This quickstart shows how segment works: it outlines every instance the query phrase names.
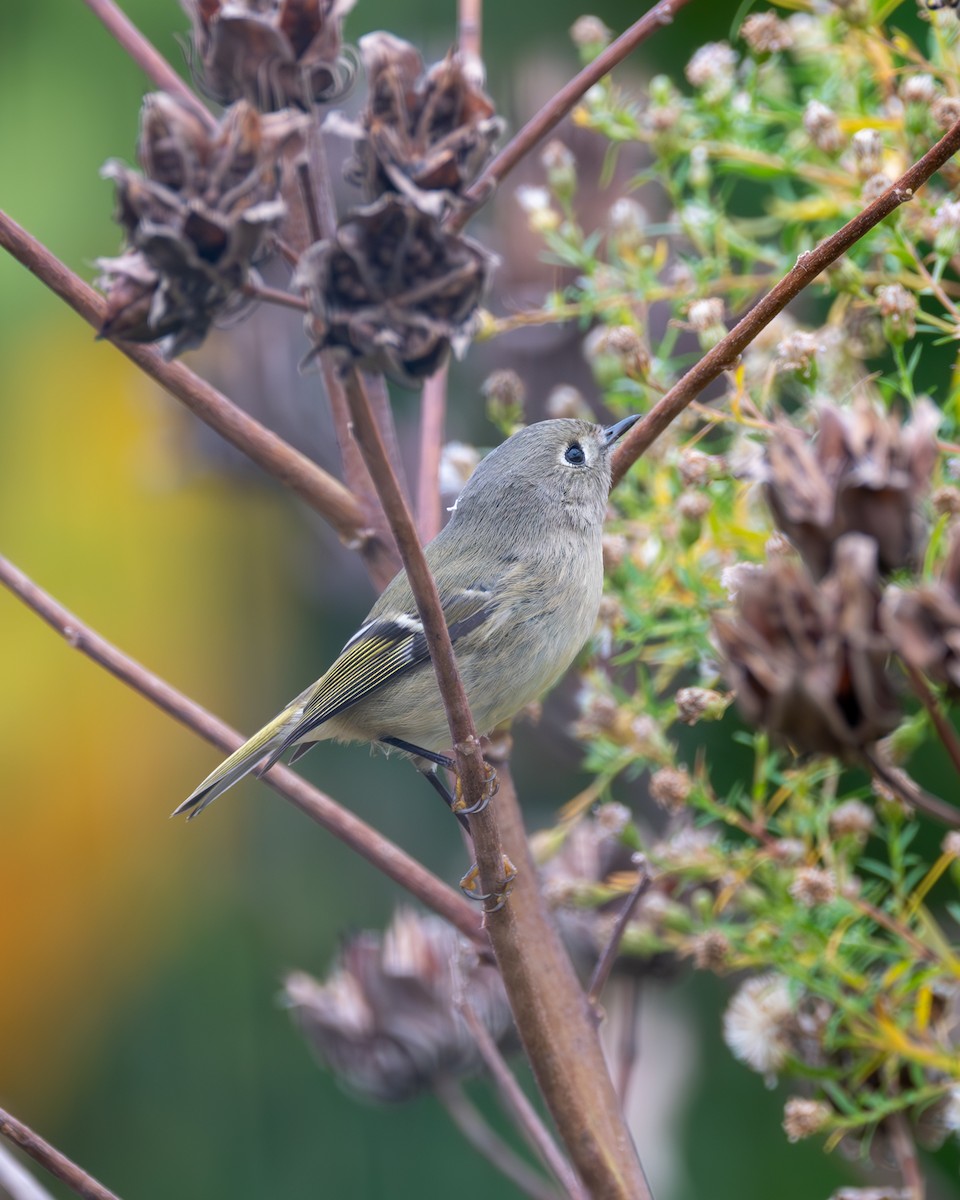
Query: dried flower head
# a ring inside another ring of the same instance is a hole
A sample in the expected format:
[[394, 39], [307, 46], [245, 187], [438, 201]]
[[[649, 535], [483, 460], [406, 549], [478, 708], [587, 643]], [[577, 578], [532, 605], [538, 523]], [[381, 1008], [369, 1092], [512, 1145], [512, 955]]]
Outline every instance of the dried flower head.
[[800, 1097], [792, 1097], [787, 1100], [784, 1111], [783, 1127], [789, 1142], [796, 1142], [819, 1132], [830, 1120], [833, 1114], [831, 1107], [824, 1102]]
[[729, 704], [729, 698], [714, 690], [701, 687], [687, 687], [678, 690], [675, 696], [678, 719], [688, 725], [695, 725], [701, 720], [717, 720], [722, 716]]
[[900, 284], [894, 283], [877, 288], [875, 294], [877, 305], [884, 322], [884, 332], [888, 339], [894, 341], [903, 341], [914, 336], [916, 329], [916, 316], [918, 309], [918, 302], [915, 296]]
[[685, 68], [686, 78], [692, 86], [702, 91], [709, 101], [716, 101], [726, 96], [733, 88], [737, 63], [737, 55], [727, 42], [714, 42], [705, 44], [697, 49]]
[[960, 529], [954, 529], [939, 577], [936, 581], [907, 588], [889, 587], [886, 592], [881, 607], [882, 624], [895, 650], [909, 666], [948, 688], [953, 696], [960, 694]]
[[790, 26], [772, 11], [751, 14], [744, 20], [740, 30], [740, 34], [755, 54], [768, 54], [790, 49], [793, 44], [793, 36]]
[[342, 20], [355, 0], [181, 0], [191, 21], [195, 68], [200, 88], [222, 105], [244, 99], [262, 111], [275, 111], [292, 105], [308, 111], [318, 102], [334, 99], [348, 87], [353, 78], [347, 62], [340, 57]]
[[816, 146], [825, 153], [836, 154], [843, 146], [844, 140], [836, 114], [829, 107], [818, 100], [812, 99], [807, 103], [803, 117], [804, 128]]
[[797, 870], [788, 889], [789, 893], [798, 903], [807, 908], [812, 908], [827, 904], [837, 897], [837, 882], [833, 871], [805, 865]]
[[880, 172], [884, 147], [881, 133], [875, 129], [868, 128], [859, 130], [853, 134], [851, 141], [857, 173], [862, 180]]
[[844, 411], [825, 404], [819, 411], [819, 431], [812, 449], [807, 434], [782, 421], [766, 445], [766, 495], [778, 527], [790, 538], [817, 579], [829, 569], [834, 545], [847, 532], [860, 532], [872, 538], [877, 545], [879, 570], [884, 574], [915, 562], [923, 532], [917, 505], [929, 487], [931, 471], [938, 455], [935, 433], [939, 417], [936, 409], [927, 401], [917, 403], [912, 419], [904, 426], [865, 400]]
[[885, 668], [890, 646], [878, 626], [878, 595], [875, 546], [867, 537], [847, 534], [837, 544], [834, 571], [817, 587], [800, 564], [781, 558], [745, 581], [737, 597], [735, 614], [714, 617], [714, 633], [724, 659], [724, 668], [745, 719], [792, 745], [799, 752], [845, 755], [872, 744], [896, 727], [900, 715]]
[[286, 212], [281, 197], [281, 151], [304, 132], [306, 118], [290, 113], [262, 116], [244, 100], [231, 107], [212, 133], [186, 106], [162, 92], [144, 98], [138, 153], [143, 175], [114, 160], [107, 163], [102, 174], [116, 183], [117, 218], [127, 237], [129, 252], [116, 259], [100, 259], [108, 312], [101, 334], [143, 341], [162, 341], [166, 352], [173, 355], [202, 342], [215, 318], [234, 312], [246, 302], [241, 289], [250, 277], [251, 263], [264, 252], [266, 240]]
[[727, 966], [732, 948], [727, 936], [717, 929], [711, 929], [697, 935], [689, 943], [689, 952], [695, 967], [700, 970], [721, 971]]
[[875, 825], [874, 811], [860, 800], [852, 799], [843, 802], [834, 809], [829, 818], [829, 827], [831, 835], [836, 838], [845, 837], [852, 837], [862, 842], [869, 836]]
[[916, 73], [905, 76], [901, 82], [899, 88], [900, 96], [905, 104], [916, 104], [926, 106], [932, 105], [939, 92], [937, 82], [930, 73]]
[[503, 127], [488, 96], [483, 91], [462, 57], [455, 50], [427, 70], [415, 46], [386, 32], [375, 32], [360, 38], [359, 47], [368, 82], [368, 101], [356, 123], [334, 113], [326, 124], [336, 132], [354, 138], [354, 155], [344, 171], [348, 180], [361, 188], [366, 201], [374, 201], [385, 193], [399, 192], [436, 216], [459, 197], [483, 167]]
[[598, 51], [607, 45], [612, 37], [612, 32], [599, 17], [586, 14], [581, 16], [574, 22], [569, 31], [572, 42], [580, 49]]
[[443, 1079], [476, 1072], [482, 1064], [475, 1042], [459, 1008], [465, 998], [496, 1041], [511, 1031], [510, 1014], [496, 968], [480, 961], [458, 932], [438, 918], [400, 910], [385, 935], [365, 932], [351, 939], [342, 950], [337, 966], [323, 984], [305, 973], [293, 973], [285, 980], [284, 995], [310, 1045], [345, 1085], [362, 1096], [387, 1103], [405, 1100]]
[[293, 281], [311, 304], [305, 327], [317, 351], [328, 347], [372, 370], [382, 370], [403, 385], [415, 387], [445, 362], [452, 347], [459, 352], [470, 339], [473, 322], [492, 267], [489, 255], [470, 239], [444, 232], [435, 219], [401, 196], [386, 196], [378, 203], [356, 211], [341, 223], [334, 238], [314, 244], [301, 256]]
[[584, 346], [586, 357], [606, 356], [616, 360], [618, 366], [624, 375], [633, 378], [643, 378], [649, 369], [651, 359], [650, 354], [639, 332], [632, 325], [620, 325], [616, 326], [599, 326], [591, 332]]
[[574, 418], [592, 420], [593, 416], [589, 407], [581, 392], [571, 385], [559, 385], [552, 389], [547, 398], [545, 405], [546, 415], [551, 418]]
[[724, 1016], [723, 1027], [724, 1040], [736, 1058], [763, 1075], [773, 1075], [783, 1067], [791, 1051], [795, 1008], [786, 977], [770, 973], [750, 978], [742, 984], [731, 1000]]
[[654, 772], [650, 781], [650, 795], [656, 804], [667, 811], [673, 813], [681, 811], [689, 798], [692, 788], [692, 780], [686, 768], [664, 767]]
[[960, 98], [949, 96], [940, 96], [933, 103], [931, 111], [934, 122], [939, 129], [944, 130], [948, 129], [960, 119]]

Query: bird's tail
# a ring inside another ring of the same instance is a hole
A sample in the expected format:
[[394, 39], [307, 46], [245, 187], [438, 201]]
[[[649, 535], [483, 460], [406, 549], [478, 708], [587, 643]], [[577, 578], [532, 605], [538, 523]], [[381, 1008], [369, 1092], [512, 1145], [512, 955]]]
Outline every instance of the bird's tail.
[[191, 820], [221, 794], [245, 776], [255, 770], [264, 758], [263, 771], [273, 765], [295, 738], [297, 725], [302, 714], [300, 706], [292, 704], [223, 761], [174, 812], [173, 817], [187, 812]]

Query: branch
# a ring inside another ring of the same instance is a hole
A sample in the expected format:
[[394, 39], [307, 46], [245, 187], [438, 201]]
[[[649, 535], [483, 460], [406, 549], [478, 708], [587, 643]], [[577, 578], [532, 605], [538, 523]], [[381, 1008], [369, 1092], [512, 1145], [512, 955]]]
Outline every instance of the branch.
[[[364, 380], [354, 367], [346, 372], [345, 389], [357, 439], [397, 544], [415, 599], [446, 712], [464, 798], [468, 807], [479, 807], [484, 793], [486, 773], [479, 741], [455, 659], [452, 645], [435, 582], [428, 567], [413, 521], [390, 463], [380, 431], [372, 410]], [[498, 855], [496, 863], [481, 863], [477, 846], [481, 881], [485, 892], [500, 891], [504, 883], [502, 861]]]
[[[273, 789], [463, 933], [468, 938], [486, 948], [487, 943], [478, 926], [476, 914], [469, 903], [394, 844], [288, 768], [276, 766], [262, 777]], [[17, 596], [75, 648], [223, 752], [232, 752], [246, 740], [240, 734], [111, 644], [68, 611], [5, 558], [0, 555], [0, 583]]]
[[619, 1100], [611, 1081], [597, 1034], [595, 1019], [542, 897], [508, 763], [496, 761], [501, 786], [493, 803], [498, 809], [505, 848], [519, 870], [510, 900], [487, 926], [524, 1046], [555, 1125], [592, 1200], [651, 1200], [651, 1193], [622, 1117]]
[[533, 1200], [560, 1200], [559, 1193], [503, 1141], [469, 1099], [459, 1083], [451, 1079], [439, 1081], [434, 1090], [452, 1120], [466, 1140], [471, 1145], [505, 1176]]
[[442, 523], [439, 481], [440, 460], [443, 440], [447, 393], [447, 366], [445, 365], [426, 380], [421, 394], [418, 477], [417, 482], [417, 522], [421, 539], [425, 544], [439, 533]]
[[113, 0], [82, 0], [101, 21], [110, 33], [154, 84], [162, 90], [171, 93], [184, 103], [204, 122], [208, 129], [216, 128], [216, 120], [190, 87], [131, 21]]
[[481, 60], [482, 16], [482, 0], [458, 0], [457, 9], [457, 49], [464, 60], [469, 63], [474, 62], [479, 64]]
[[799, 293], [866, 234], [905, 202], [912, 199], [918, 189], [960, 149], [960, 124], [958, 120], [934, 146], [875, 201], [813, 250], [802, 254], [793, 269], [719, 342], [646, 413], [621, 440], [613, 458], [613, 483], [618, 483], [629, 468], [707, 385], [732, 366], [745, 348]]
[[509, 1068], [492, 1037], [470, 1004], [469, 997], [462, 997], [460, 1011], [476, 1043], [478, 1050], [499, 1093], [504, 1107], [513, 1117], [528, 1142], [564, 1189], [564, 1194], [574, 1200], [587, 1200], [581, 1186], [572, 1169]]
[[661, 28], [672, 23], [675, 14], [692, 0], [660, 0], [562, 88], [519, 131], [495, 157], [464, 194], [465, 205], [451, 216], [447, 226], [456, 231], [461, 229], [480, 206], [484, 204], [504, 178], [522, 159], [568, 115], [585, 93], [641, 44]]
[[[179, 362], [167, 362], [157, 350], [133, 343], [118, 341], [111, 343], [216, 432], [303, 499], [325, 519], [349, 546], [365, 546], [372, 537], [357, 499], [341, 483], [243, 411], [212, 386]], [[0, 245], [97, 330], [103, 325], [106, 307], [104, 299], [5, 213], [0, 210]]]
[[4, 1110], [0, 1108], [0, 1134], [23, 1151], [84, 1200], [119, 1200], [116, 1195], [83, 1170], [26, 1125]]
[[637, 883], [628, 895], [624, 904], [617, 918], [609, 940], [594, 969], [587, 991], [587, 1000], [595, 1010], [599, 1007], [600, 999], [618, 954], [627, 927], [639, 901], [651, 885], [651, 879], [643, 855], [637, 853], [634, 858], [638, 871]]

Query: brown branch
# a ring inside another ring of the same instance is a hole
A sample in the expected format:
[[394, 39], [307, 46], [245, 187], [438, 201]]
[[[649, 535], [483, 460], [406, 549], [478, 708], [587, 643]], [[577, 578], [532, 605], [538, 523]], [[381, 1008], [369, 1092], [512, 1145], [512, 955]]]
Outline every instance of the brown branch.
[[901, 661], [911, 686], [923, 705], [956, 771], [960, 775], [960, 739], [955, 729], [942, 710], [936, 696], [925, 680], [922, 674], [903, 659]]
[[576, 105], [585, 93], [641, 44], [662, 27], [671, 23], [676, 13], [692, 0], [660, 0], [552, 97], [518, 132], [494, 158], [463, 196], [467, 203], [450, 217], [447, 225], [454, 230], [460, 230], [473, 214], [491, 195], [504, 178]]
[[[353, 433], [349, 408], [338, 368], [329, 351], [321, 351], [318, 360], [339, 449], [344, 480], [362, 507], [367, 525], [372, 535], [364, 555], [368, 569], [378, 590], [383, 590], [401, 567], [401, 562], [376, 490]], [[297, 165], [297, 177], [306, 214], [310, 238], [314, 241], [334, 238], [337, 227], [337, 214], [322, 131], [318, 127], [312, 129], [308, 137], [305, 156]], [[381, 429], [389, 428], [391, 443], [396, 448], [396, 438], [392, 414], [389, 410], [385, 420], [378, 417]]]
[[577, 1177], [508, 1066], [489, 1032], [472, 1008], [468, 997], [462, 997], [460, 1011], [475, 1041], [479, 1052], [494, 1082], [503, 1103], [530, 1145], [564, 1189], [565, 1195], [576, 1200], [588, 1200]]
[[621, 1114], [619, 1100], [610, 1079], [598, 1037], [595, 1020], [538, 887], [537, 876], [508, 762], [487, 752], [499, 772], [500, 788], [490, 807], [497, 807], [505, 849], [519, 870], [509, 901], [487, 925], [524, 1047], [555, 1124], [590, 1197], [623, 1200], [649, 1200], [651, 1195]]
[[613, 458], [613, 482], [619, 482], [629, 468], [707, 385], [732, 366], [746, 346], [810, 283], [872, 229], [914, 195], [918, 189], [960, 149], [960, 124], [958, 120], [934, 146], [875, 201], [813, 250], [801, 255], [793, 269], [719, 342], [650, 409], [621, 440]]
[[[507, 849], [522, 864], [519, 879], [522, 888], [505, 903], [486, 913], [486, 925], [519, 1031], [549, 1109], [590, 1195], [598, 1200], [644, 1200], [650, 1193], [625, 1126], [580, 985], [542, 905], [515, 795], [504, 764], [498, 798], [469, 820], [482, 890], [489, 895], [503, 895], [506, 882], [498, 812], [511, 824]], [[346, 374], [345, 387], [356, 435], [398, 545], [416, 602], [449, 722], [463, 797], [470, 808], [480, 802], [486, 781], [485, 766], [436, 588], [357, 370]]]
[[651, 880], [643, 856], [638, 854], [633, 857], [638, 870], [638, 881], [627, 897], [625, 903], [617, 917], [614, 927], [608, 942], [596, 965], [587, 990], [587, 1000], [596, 1011], [600, 998], [618, 954], [628, 924], [640, 899], [650, 886]]
[[115, 39], [152, 82], [162, 90], [170, 93], [187, 105], [211, 129], [215, 128], [216, 120], [187, 84], [166, 60], [136, 27], [113, 0], [82, 0], [100, 20]]
[[[228, 398], [179, 362], [167, 362], [156, 349], [118, 340], [112, 344], [192, 411], [200, 419], [300, 497], [325, 518], [347, 544], [363, 546], [370, 537], [363, 511], [354, 496], [337, 480], [231, 402]], [[102, 327], [106, 312], [105, 300], [9, 216], [0, 211], [0, 245], [96, 329]]]
[[442, 522], [439, 481], [440, 460], [443, 440], [447, 393], [447, 369], [446, 364], [425, 381], [421, 396], [417, 493], [417, 522], [421, 539], [425, 543], [431, 540], [440, 530]]
[[[268, 784], [317, 823], [476, 942], [486, 947], [486, 939], [480, 932], [476, 914], [469, 903], [394, 844], [286, 767], [275, 767], [262, 777]], [[223, 752], [230, 753], [246, 740], [236, 731], [98, 635], [0, 555], [0, 583], [17, 596], [75, 648]]]
[[468, 63], [472, 60], [479, 63], [481, 59], [482, 19], [482, 0], [458, 0], [457, 39], [457, 47], [460, 54]]
[[468, 1143], [473, 1147], [532, 1200], [559, 1200], [559, 1193], [503, 1141], [469, 1099], [459, 1083], [451, 1079], [443, 1079], [433, 1089], [452, 1120]]
[[0, 1135], [15, 1145], [84, 1200], [118, 1200], [117, 1196], [22, 1122], [4, 1110], [0, 1108]]
[[293, 309], [304, 312], [309, 310], [309, 305], [304, 298], [285, 291], [262, 284], [248, 283], [240, 288], [244, 294], [259, 301]]

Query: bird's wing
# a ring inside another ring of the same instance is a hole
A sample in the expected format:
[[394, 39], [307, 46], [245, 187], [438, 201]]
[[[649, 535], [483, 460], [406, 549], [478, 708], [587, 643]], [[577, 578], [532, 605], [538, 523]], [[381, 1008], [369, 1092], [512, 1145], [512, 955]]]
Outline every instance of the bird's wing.
[[[297, 725], [295, 740], [300, 741], [313, 729], [356, 703], [397, 676], [428, 660], [429, 653], [422, 625], [417, 615], [387, 613], [370, 620], [345, 645], [340, 655], [325, 674], [303, 698], [303, 714]], [[460, 589], [441, 597], [444, 614], [453, 643], [479, 627], [492, 616], [495, 607], [493, 591], [481, 585]]]

